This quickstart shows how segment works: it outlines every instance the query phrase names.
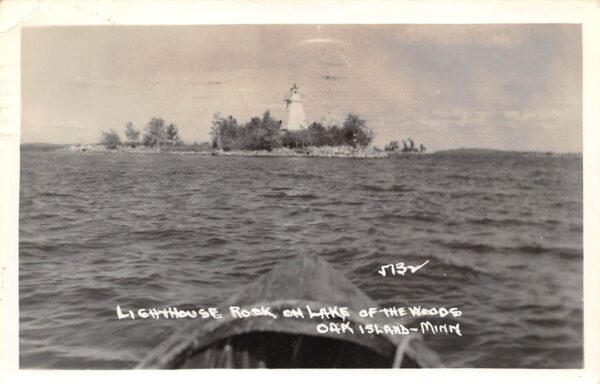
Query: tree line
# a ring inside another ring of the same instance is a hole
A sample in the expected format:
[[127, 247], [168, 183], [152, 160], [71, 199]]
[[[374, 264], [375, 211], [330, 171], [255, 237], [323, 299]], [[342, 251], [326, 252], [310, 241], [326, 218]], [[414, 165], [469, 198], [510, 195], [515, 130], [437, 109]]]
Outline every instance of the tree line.
[[[232, 116], [225, 118], [219, 112], [214, 115], [210, 131], [211, 143], [206, 143], [199, 145], [193, 144], [191, 149], [198, 150], [220, 149], [225, 151], [236, 150], [271, 150], [282, 147], [294, 149], [301, 149], [309, 147], [336, 146], [350, 146], [355, 148], [366, 147], [373, 141], [374, 134], [367, 126], [366, 121], [354, 114], [348, 114], [346, 118], [342, 124], [324, 125], [315, 121], [306, 128], [290, 131], [282, 128], [282, 121], [274, 119], [268, 110], [260, 117], [252, 117], [247, 123], [240, 123]], [[159, 117], [152, 117], [143, 130], [136, 129], [131, 121], [126, 124], [124, 132], [124, 140], [113, 130], [102, 132], [101, 144], [105, 145], [108, 149], [114, 149], [123, 145], [131, 147], [143, 146], [160, 149], [161, 145], [172, 146], [182, 146], [183, 142], [180, 136], [178, 127], [174, 123], [170, 123]], [[388, 152], [423, 152], [427, 149], [421, 143], [418, 148], [412, 139], [402, 140], [402, 148], [397, 140], [392, 141], [383, 148]]]
[[101, 144], [103, 144], [109, 149], [115, 149], [119, 146], [123, 145], [136, 147], [141, 146], [160, 148], [161, 145], [179, 145], [183, 143], [179, 134], [178, 127], [173, 123], [168, 123], [163, 119], [159, 117], [153, 117], [146, 125], [143, 131], [136, 129], [131, 121], [126, 124], [124, 134], [126, 140], [122, 141], [118, 133], [113, 130], [102, 132]]
[[349, 114], [341, 126], [335, 125], [325, 126], [318, 122], [314, 122], [306, 128], [292, 131], [282, 129], [282, 122], [272, 118], [270, 112], [266, 111], [262, 117], [254, 117], [248, 122], [239, 124], [233, 116], [225, 118], [219, 113], [215, 114], [211, 128], [212, 147], [226, 151], [233, 150], [270, 150], [281, 147], [299, 149], [311, 146], [340, 146], [365, 147], [373, 141], [374, 133], [367, 127], [366, 122], [357, 115]]
[[419, 145], [419, 147], [416, 147], [414, 142], [410, 137], [406, 140], [402, 140], [402, 148], [400, 148], [399, 142], [395, 140], [392, 141], [384, 147], [384, 150], [388, 152], [402, 152], [407, 153], [422, 152], [426, 152], [426, 147], [422, 144]]

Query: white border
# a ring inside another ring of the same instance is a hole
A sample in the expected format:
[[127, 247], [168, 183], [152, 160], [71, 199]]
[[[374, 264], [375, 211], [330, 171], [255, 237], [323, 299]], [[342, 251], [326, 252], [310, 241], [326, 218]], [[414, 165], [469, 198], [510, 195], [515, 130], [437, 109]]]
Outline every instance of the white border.
[[[200, 380], [207, 381], [227, 379], [248, 381], [253, 379], [298, 382], [320, 378], [339, 381], [406, 380], [431, 383], [435, 380], [453, 383], [475, 382], [504, 383], [508, 381], [538, 382], [599, 383], [600, 341], [599, 326], [600, 280], [599, 244], [597, 221], [600, 217], [598, 198], [600, 194], [600, 132], [600, 1], [509, 1], [499, 2], [477, 1], [345, 1], [174, 1], [152, 0], [128, 1], [55, 1], [7, 0], [0, 3], [0, 244], [1, 333], [0, 366], [2, 373], [1, 382], [82, 382], [103, 383], [109, 380], [156, 382], [167, 380]], [[584, 278], [585, 370], [463, 369], [441, 370], [323, 370], [224, 371], [220, 370], [170, 371], [55, 371], [18, 369], [18, 215], [19, 177], [20, 105], [20, 31], [22, 26], [79, 25], [144, 25], [225, 24], [344, 24], [348, 23], [363, 24], [436, 24], [569, 23], [582, 24], [583, 42], [584, 206]]]

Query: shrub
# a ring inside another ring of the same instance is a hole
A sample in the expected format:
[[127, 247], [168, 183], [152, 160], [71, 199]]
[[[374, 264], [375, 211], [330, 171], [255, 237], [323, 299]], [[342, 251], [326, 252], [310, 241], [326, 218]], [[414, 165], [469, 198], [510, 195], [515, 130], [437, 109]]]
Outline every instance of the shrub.
[[116, 149], [120, 144], [121, 146], [121, 141], [118, 134], [111, 129], [109, 132], [102, 132], [102, 136], [101, 143], [105, 145], [107, 149]]
[[365, 147], [370, 144], [374, 135], [366, 126], [365, 120], [361, 120], [358, 116], [349, 114], [346, 120], [341, 128], [336, 125], [326, 127], [319, 123], [315, 122], [306, 129], [285, 132], [282, 138], [282, 146], [290, 148], [304, 148], [310, 146], [322, 147], [325, 146], [342, 146], [346, 145], [354, 147]]

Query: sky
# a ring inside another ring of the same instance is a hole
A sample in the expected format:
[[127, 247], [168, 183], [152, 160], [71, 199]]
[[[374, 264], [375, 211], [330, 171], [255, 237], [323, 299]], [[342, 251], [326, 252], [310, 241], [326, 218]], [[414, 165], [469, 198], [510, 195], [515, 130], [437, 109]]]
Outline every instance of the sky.
[[297, 84], [304, 99], [304, 108], [308, 120], [329, 123], [342, 122], [348, 113], [359, 114], [375, 134], [374, 144], [381, 146], [390, 141], [410, 138], [432, 150], [467, 148], [577, 152], [582, 151], [582, 55], [580, 26], [573, 24], [509, 24], [503, 25], [270, 25], [24, 27], [22, 34], [22, 143], [42, 142], [62, 144], [98, 142], [102, 132], [112, 129], [122, 134], [128, 121], [141, 130], [152, 117], [161, 117], [176, 124], [185, 142], [208, 141], [211, 122], [216, 111], [244, 122], [269, 110], [275, 118], [286, 121], [285, 100], [293, 83]]

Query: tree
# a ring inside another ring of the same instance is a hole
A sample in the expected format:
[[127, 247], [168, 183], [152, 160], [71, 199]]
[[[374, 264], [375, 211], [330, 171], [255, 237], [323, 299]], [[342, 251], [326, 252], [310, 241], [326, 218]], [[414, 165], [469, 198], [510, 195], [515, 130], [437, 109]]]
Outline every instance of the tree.
[[269, 151], [273, 149], [281, 146], [281, 136], [280, 134], [281, 122], [271, 117], [270, 111], [268, 109], [263, 115], [261, 122], [260, 129], [261, 136], [260, 145], [261, 149], [265, 149]]
[[373, 137], [373, 133], [367, 128], [365, 120], [360, 119], [358, 115], [348, 114], [347, 118], [343, 124], [342, 131], [342, 135], [346, 143], [355, 147], [359, 146], [364, 147], [368, 145], [372, 141]]
[[399, 142], [395, 140], [392, 141], [384, 147], [384, 150], [388, 152], [393, 152], [398, 151], [399, 147]]
[[224, 119], [220, 113], [216, 113], [213, 117], [213, 120], [211, 130], [211, 135], [213, 147], [217, 147], [225, 151], [228, 151], [234, 148], [238, 143], [238, 135], [242, 129], [238, 124], [235, 118], [231, 116]]
[[140, 135], [140, 131], [135, 129], [132, 122], [131, 121], [126, 124], [125, 135], [127, 139], [128, 142], [133, 143], [137, 143], [139, 140]]
[[220, 113], [214, 114], [210, 134], [213, 148], [219, 148], [225, 151], [234, 149], [251, 150], [270, 150], [281, 146], [282, 140], [280, 133], [281, 122], [272, 118], [269, 111], [266, 111], [262, 117], [253, 117], [249, 122], [240, 125], [231, 115], [226, 119], [222, 117]]
[[308, 131], [309, 135], [311, 144], [317, 146], [333, 145], [333, 140], [332, 135], [328, 132], [327, 128], [320, 123], [314, 122], [309, 126]]
[[169, 123], [166, 128], [166, 141], [171, 144], [179, 144], [182, 142], [179, 136], [179, 134], [178, 129], [176, 125], [172, 123]]
[[146, 126], [144, 130], [143, 144], [146, 146], [154, 146], [160, 148], [161, 143], [165, 142], [166, 138], [166, 128], [164, 119], [158, 117], [153, 117]]
[[216, 112], [213, 116], [210, 133], [212, 146], [214, 148], [220, 148], [221, 130], [223, 123], [223, 118], [220, 112]]
[[336, 125], [334, 124], [333, 126], [329, 126], [327, 130], [328, 133], [331, 138], [332, 142], [331, 146], [336, 146], [343, 145], [345, 142], [343, 136], [342, 129]]
[[121, 141], [117, 133], [115, 132], [112, 129], [108, 132], [102, 132], [102, 136], [101, 143], [105, 145], [107, 149], [116, 149], [120, 144], [121, 146]]

